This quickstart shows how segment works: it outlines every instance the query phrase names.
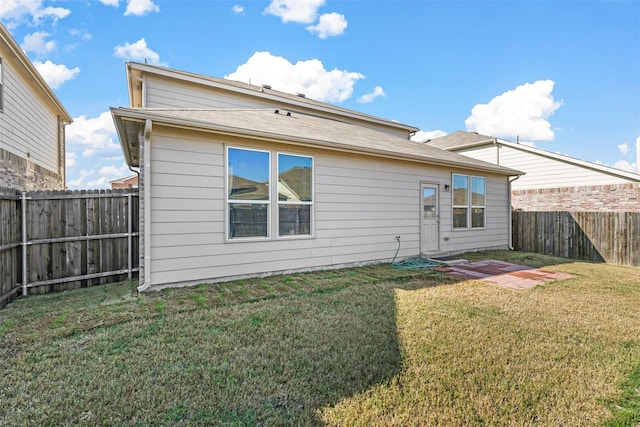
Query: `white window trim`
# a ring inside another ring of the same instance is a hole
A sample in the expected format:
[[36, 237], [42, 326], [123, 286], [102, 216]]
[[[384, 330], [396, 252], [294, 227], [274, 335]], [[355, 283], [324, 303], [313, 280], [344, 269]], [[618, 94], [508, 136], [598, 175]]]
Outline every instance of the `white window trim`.
[[[315, 214], [314, 210], [315, 204], [315, 157], [311, 155], [276, 151], [276, 183], [279, 179], [279, 165], [280, 155], [286, 155], [300, 157], [310, 158], [312, 167], [311, 176], [311, 202], [297, 202], [279, 201], [277, 185], [275, 187], [276, 209], [276, 222], [275, 227], [276, 229], [275, 234], [277, 239], [308, 239], [314, 237], [314, 222]], [[286, 205], [288, 204], [293, 205], [307, 205], [311, 206], [310, 211], [310, 233], [303, 235], [280, 235], [279, 210], [279, 205]]]
[[[452, 231], [458, 231], [481, 230], [486, 229], [487, 217], [486, 201], [487, 199], [487, 180], [485, 176], [472, 175], [456, 173], [452, 173], [451, 184], [452, 191], [451, 200], [451, 223]], [[454, 205], [454, 199], [455, 191], [454, 180], [454, 176], [465, 177], [467, 181], [467, 205]], [[473, 178], [478, 178], [484, 180], [484, 205], [473, 205], [473, 186], [472, 188]], [[467, 209], [466, 222], [466, 227], [454, 227], [453, 210], [456, 208], [463, 208]], [[473, 227], [472, 222], [472, 212], [473, 208], [484, 208], [484, 216], [483, 227]]]
[[[314, 238], [315, 234], [315, 159], [314, 155], [287, 152], [283, 152], [276, 150], [268, 150], [251, 147], [233, 145], [225, 146], [224, 173], [225, 211], [225, 243], [233, 243], [267, 241], [283, 240], [308, 239]], [[263, 201], [241, 200], [229, 199], [229, 149], [236, 149], [250, 151], [267, 153], [269, 156], [269, 200]], [[312, 163], [311, 184], [311, 202], [280, 202], [278, 196], [278, 188], [277, 183], [279, 178], [278, 165], [280, 154], [293, 156], [310, 158]], [[230, 218], [229, 205], [233, 203], [256, 204], [267, 204], [267, 237], [236, 237], [232, 238], [230, 235]], [[279, 235], [279, 204], [307, 205], [311, 205], [310, 214], [310, 234], [300, 235]], [[276, 185], [272, 185], [275, 181]]]
[[[228, 242], [266, 241], [271, 239], [271, 210], [272, 186], [272, 169], [271, 165], [272, 161], [271, 151], [262, 149], [258, 149], [250, 147], [234, 146], [225, 146], [225, 170], [224, 179], [225, 183], [224, 187], [225, 191], [225, 241]], [[269, 156], [268, 166], [269, 188], [269, 199], [265, 201], [253, 200], [235, 200], [229, 198], [229, 150], [232, 149], [267, 153]], [[267, 236], [263, 237], [259, 236], [249, 237], [230, 237], [230, 211], [229, 207], [231, 203], [236, 204], [267, 204]]]

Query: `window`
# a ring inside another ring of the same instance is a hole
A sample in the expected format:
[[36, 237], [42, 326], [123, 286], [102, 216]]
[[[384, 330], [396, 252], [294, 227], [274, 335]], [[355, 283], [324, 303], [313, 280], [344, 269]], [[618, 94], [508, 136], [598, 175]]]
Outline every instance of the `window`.
[[485, 228], [486, 192], [485, 178], [465, 175], [453, 174], [452, 178], [453, 184], [453, 229], [480, 228]]
[[278, 236], [311, 235], [311, 215], [313, 200], [312, 188], [313, 159], [309, 157], [278, 153]]
[[471, 228], [485, 228], [485, 199], [486, 201], [485, 192], [485, 178], [481, 177], [471, 177]]
[[[297, 236], [310, 236], [312, 232], [313, 180], [313, 157], [279, 153], [273, 155], [267, 151], [227, 147], [227, 215], [228, 227], [227, 231], [229, 239], [268, 238], [272, 235], [271, 218], [277, 218], [277, 229], [272, 230], [278, 237]], [[276, 174], [272, 175], [272, 156], [277, 159]], [[271, 187], [271, 182], [277, 182], [277, 192]], [[277, 202], [271, 203], [272, 197], [277, 197]]]
[[228, 182], [227, 186], [228, 222], [228, 235], [230, 239], [239, 238], [258, 237], [269, 238], [269, 229], [268, 225], [270, 198], [270, 152], [235, 148], [228, 148], [227, 155], [227, 172]]

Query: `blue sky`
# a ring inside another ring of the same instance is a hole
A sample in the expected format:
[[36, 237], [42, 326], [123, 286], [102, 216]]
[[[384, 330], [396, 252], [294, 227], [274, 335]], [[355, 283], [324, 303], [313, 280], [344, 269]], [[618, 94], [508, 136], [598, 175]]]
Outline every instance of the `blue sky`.
[[271, 0], [259, 1], [171, 0], [1, 0], [0, 19], [28, 55], [75, 120], [67, 129], [67, 184], [69, 188], [107, 188], [109, 180], [132, 174], [125, 166], [108, 107], [128, 106], [124, 62], [139, 61], [212, 76], [270, 85], [275, 89], [305, 93], [308, 97], [419, 127], [423, 138], [430, 138], [459, 130], [470, 130], [513, 141], [519, 140], [553, 152], [637, 172], [636, 141], [640, 136], [640, 1], [535, 1]]

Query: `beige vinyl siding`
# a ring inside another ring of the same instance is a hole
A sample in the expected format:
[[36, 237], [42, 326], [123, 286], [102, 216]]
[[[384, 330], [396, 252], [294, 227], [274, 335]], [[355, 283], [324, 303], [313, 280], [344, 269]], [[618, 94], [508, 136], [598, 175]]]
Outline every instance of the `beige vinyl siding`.
[[[184, 81], [170, 79], [155, 75], [147, 75], [146, 80], [146, 108], [180, 108], [203, 109], [249, 109], [282, 108], [287, 109], [282, 102], [268, 100], [253, 96], [227, 92], [222, 92], [213, 88], [209, 88]], [[326, 113], [325, 116], [343, 121], [349, 122], [407, 139], [408, 135], [406, 130], [392, 129], [382, 125], [378, 126], [372, 123]], [[291, 109], [298, 111], [305, 112], [315, 115], [324, 115], [318, 111], [299, 106]]]
[[[565, 187], [610, 184], [628, 183], [629, 180], [611, 175], [604, 172], [577, 165], [557, 159], [547, 157], [503, 145], [499, 151], [499, 165], [527, 172], [512, 184], [512, 190]], [[496, 163], [496, 146], [460, 151], [458, 153], [477, 159]]]
[[59, 173], [60, 156], [58, 146], [58, 118], [33, 91], [26, 82], [26, 77], [16, 72], [16, 67], [11, 57], [3, 56], [3, 110], [0, 114], [0, 148], [26, 159], [55, 173]]
[[[400, 257], [417, 256], [420, 249], [420, 181], [430, 181], [442, 185], [451, 183], [451, 170], [408, 162], [390, 161], [357, 155], [259, 143], [158, 127], [154, 127], [151, 145], [150, 265], [152, 286], [160, 287], [176, 283], [189, 284], [222, 280], [236, 277], [391, 260], [397, 248], [396, 236], [401, 236]], [[314, 177], [313, 236], [300, 238], [274, 238], [267, 240], [227, 241], [225, 229], [225, 145], [314, 156]], [[442, 250], [457, 251], [507, 245], [507, 213], [506, 178], [487, 177], [487, 229], [451, 232], [451, 192], [441, 192], [442, 237], [449, 237]]]

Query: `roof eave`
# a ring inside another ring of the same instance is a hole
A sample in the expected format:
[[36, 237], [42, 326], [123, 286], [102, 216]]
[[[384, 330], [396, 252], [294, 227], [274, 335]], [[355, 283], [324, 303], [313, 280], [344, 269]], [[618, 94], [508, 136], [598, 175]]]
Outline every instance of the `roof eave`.
[[[322, 148], [351, 153], [372, 155], [385, 158], [423, 163], [435, 165], [453, 167], [470, 170], [478, 170], [508, 176], [515, 176], [524, 175], [524, 172], [500, 166], [493, 166], [489, 164], [485, 166], [427, 157], [416, 157], [415, 155], [372, 148], [355, 147], [351, 145], [309, 138], [296, 137], [269, 132], [251, 130], [189, 119], [172, 117], [129, 109], [112, 109], [112, 114], [124, 122], [125, 117], [134, 120], [138, 123], [143, 123], [147, 118], [155, 123], [185, 129], [203, 131], [237, 137], [249, 137], [276, 143], [284, 143], [317, 148]], [[129, 159], [130, 153], [130, 147], [125, 148], [122, 138], [121, 143], [125, 152], [125, 158]], [[121, 133], [117, 123], [119, 138]], [[130, 166], [139, 166], [132, 165], [127, 161]]]

